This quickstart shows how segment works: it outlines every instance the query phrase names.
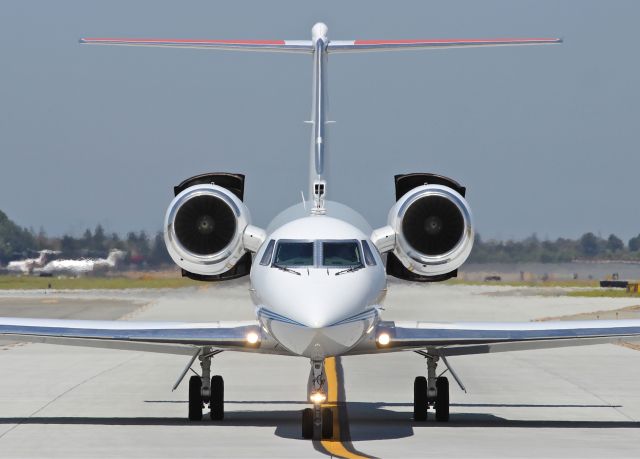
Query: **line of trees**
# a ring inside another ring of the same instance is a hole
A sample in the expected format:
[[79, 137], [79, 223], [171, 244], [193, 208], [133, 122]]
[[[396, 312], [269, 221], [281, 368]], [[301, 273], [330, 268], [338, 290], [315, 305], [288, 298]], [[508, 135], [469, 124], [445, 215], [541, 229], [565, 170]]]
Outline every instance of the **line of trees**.
[[477, 235], [473, 250], [468, 261], [478, 263], [501, 262], [536, 262], [549, 263], [568, 262], [579, 259], [588, 260], [615, 260], [640, 261], [640, 234], [630, 239], [626, 245], [617, 235], [612, 234], [605, 238], [597, 236], [589, 231], [576, 240], [564, 238], [559, 238], [555, 240], [539, 240], [535, 234], [521, 241], [499, 241], [493, 240], [485, 241]]
[[0, 211], [0, 264], [5, 265], [8, 261], [36, 256], [38, 251], [46, 249], [61, 251], [64, 258], [93, 258], [104, 257], [113, 249], [123, 250], [128, 254], [125, 263], [141, 267], [156, 267], [173, 264], [165, 246], [162, 232], [150, 235], [143, 231], [137, 232], [130, 232], [123, 238], [116, 233], [106, 234], [102, 226], [98, 224], [94, 230], [87, 229], [81, 237], [66, 235], [59, 237], [48, 237], [43, 228], [38, 232], [20, 227], [8, 218], [4, 212]]
[[[87, 229], [81, 237], [66, 235], [59, 237], [48, 237], [43, 229], [38, 232], [19, 227], [0, 210], [0, 263], [4, 265], [11, 260], [34, 256], [38, 250], [48, 249], [61, 251], [64, 257], [74, 258], [89, 257], [104, 257], [111, 249], [120, 249], [127, 253], [126, 263], [143, 268], [155, 268], [173, 263], [166, 249], [162, 232], [150, 235], [143, 231], [137, 232], [129, 232], [124, 238], [115, 233], [106, 234], [102, 226], [98, 224], [94, 230]], [[562, 238], [554, 240], [540, 240], [535, 234], [523, 240], [517, 241], [500, 241], [492, 240], [484, 241], [478, 234], [469, 261], [478, 263], [501, 262], [540, 262], [547, 263], [568, 262], [578, 259], [595, 259], [640, 261], [640, 234], [630, 239], [627, 244], [613, 233], [604, 239], [590, 232], [584, 234], [577, 240]]]

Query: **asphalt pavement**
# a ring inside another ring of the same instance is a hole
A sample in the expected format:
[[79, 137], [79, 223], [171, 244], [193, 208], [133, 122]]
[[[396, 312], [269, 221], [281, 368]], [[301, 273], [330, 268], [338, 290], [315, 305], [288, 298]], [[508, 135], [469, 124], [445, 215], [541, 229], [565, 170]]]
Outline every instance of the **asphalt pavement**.
[[[340, 417], [335, 441], [313, 442], [300, 438], [300, 412], [304, 406], [309, 363], [300, 358], [224, 352], [213, 359], [213, 373], [225, 377], [226, 414], [223, 422], [204, 421], [196, 424], [187, 421], [187, 387], [184, 383], [173, 393], [171, 388], [188, 359], [182, 356], [35, 344], [0, 343], [0, 458], [66, 457], [145, 457], [164, 458], [205, 457], [243, 458], [284, 457], [300, 458], [339, 455], [346, 457], [540, 457], [585, 458], [640, 457], [640, 352], [620, 346], [608, 345], [458, 357], [449, 360], [467, 388], [466, 394], [451, 381], [451, 418], [448, 424], [435, 423], [432, 414], [425, 424], [412, 421], [412, 378], [426, 372], [425, 360], [414, 352], [346, 357], [335, 361]], [[242, 320], [254, 318], [246, 281], [236, 281], [225, 284], [211, 284], [199, 289], [71, 292], [0, 292], [0, 316], [141, 320]], [[637, 299], [580, 298], [532, 295], [529, 289], [489, 286], [415, 285], [391, 282], [384, 319], [450, 321], [516, 321], [617, 309], [640, 303]]]

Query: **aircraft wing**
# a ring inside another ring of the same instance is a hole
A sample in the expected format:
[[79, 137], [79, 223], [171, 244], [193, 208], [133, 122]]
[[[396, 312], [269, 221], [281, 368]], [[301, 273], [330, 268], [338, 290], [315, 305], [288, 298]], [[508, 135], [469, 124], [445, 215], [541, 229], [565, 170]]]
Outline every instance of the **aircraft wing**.
[[[448, 356], [478, 354], [511, 351], [613, 343], [619, 343], [625, 341], [640, 341], [640, 320], [588, 320], [586, 321], [559, 321], [496, 323], [443, 323], [421, 322], [381, 322], [376, 331], [376, 338], [369, 343], [364, 342], [351, 352], [352, 354], [411, 350], [427, 350], [434, 354]], [[381, 345], [379, 337], [384, 334], [388, 335], [389, 341], [387, 345]]]
[[188, 48], [224, 50], [253, 51], [280, 52], [308, 53], [312, 53], [314, 49], [310, 40], [241, 40], [179, 39], [160, 39], [138, 38], [82, 38], [79, 43], [83, 44], [133, 46], [154, 47]]
[[[195, 347], [207, 347], [227, 350], [268, 352], [269, 345], [263, 338], [257, 321], [243, 322], [211, 322], [205, 323], [109, 321], [49, 319], [17, 318], [0, 318], [0, 337], [1, 341], [20, 342], [31, 342], [129, 350], [178, 354], [193, 354]], [[250, 333], [257, 337], [257, 343], [251, 344], [248, 340]]]
[[500, 38], [498, 39], [429, 39], [407, 40], [360, 40], [338, 41], [330, 41], [327, 49], [329, 53], [361, 52], [366, 51], [390, 51], [446, 48], [473, 47], [484, 47], [507, 46], [553, 44], [557, 44], [562, 43], [562, 39], [556, 38]]

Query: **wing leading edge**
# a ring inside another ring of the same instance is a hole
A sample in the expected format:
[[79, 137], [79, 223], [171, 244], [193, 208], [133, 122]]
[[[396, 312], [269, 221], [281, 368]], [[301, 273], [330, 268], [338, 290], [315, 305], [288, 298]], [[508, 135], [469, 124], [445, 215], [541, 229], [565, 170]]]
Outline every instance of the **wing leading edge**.
[[617, 343], [625, 341], [640, 341], [640, 320], [590, 320], [586, 321], [558, 321], [510, 323], [442, 323], [420, 322], [382, 322], [376, 329], [376, 339], [385, 333], [389, 338], [389, 343], [383, 346], [378, 342], [373, 346], [364, 342], [360, 349], [356, 348], [351, 353], [368, 353], [426, 349], [435, 354], [448, 356], [478, 354], [521, 350], [540, 349], [610, 343]]
[[[165, 353], [180, 354], [193, 354], [194, 347], [208, 347], [222, 349], [244, 351], [268, 351], [268, 344], [263, 337], [257, 322], [222, 322], [200, 323], [165, 322], [103, 321], [17, 318], [0, 318], [0, 337], [3, 341], [44, 343]], [[248, 336], [253, 333], [258, 340], [253, 344], [248, 341]]]

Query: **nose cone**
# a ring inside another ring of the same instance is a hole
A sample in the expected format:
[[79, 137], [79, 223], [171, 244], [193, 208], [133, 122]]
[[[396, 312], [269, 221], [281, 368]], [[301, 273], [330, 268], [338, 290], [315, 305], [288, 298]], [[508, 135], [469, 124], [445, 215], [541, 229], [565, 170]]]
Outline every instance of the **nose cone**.
[[269, 279], [261, 277], [260, 288], [255, 284], [256, 290], [259, 294], [259, 305], [265, 308], [259, 316], [276, 340], [295, 354], [310, 357], [338, 355], [347, 351], [359, 342], [373, 323], [377, 315], [375, 311], [365, 312], [371, 309], [384, 286], [384, 276], [376, 274], [375, 270], [365, 269], [336, 276], [337, 270], [316, 269], [306, 270], [299, 270], [300, 276], [275, 269], [267, 271]]
[[[353, 316], [363, 311], [376, 296], [372, 292], [372, 285], [368, 280], [367, 273], [363, 270], [336, 276], [334, 270], [330, 271], [314, 269], [304, 273], [284, 288], [271, 291], [267, 303], [280, 314], [309, 328], [321, 328], [328, 327], [340, 321]], [[293, 275], [278, 271], [278, 274]]]
[[[271, 292], [271, 308], [265, 304], [272, 312], [268, 326], [275, 339], [295, 354], [311, 358], [343, 354], [359, 342], [374, 321], [375, 312], [361, 314], [371, 307], [376, 298], [373, 290], [377, 284], [370, 282], [370, 274], [362, 270], [335, 276], [336, 270], [316, 269], [297, 277], [284, 289]], [[293, 277], [294, 275], [278, 271], [278, 273]]]

